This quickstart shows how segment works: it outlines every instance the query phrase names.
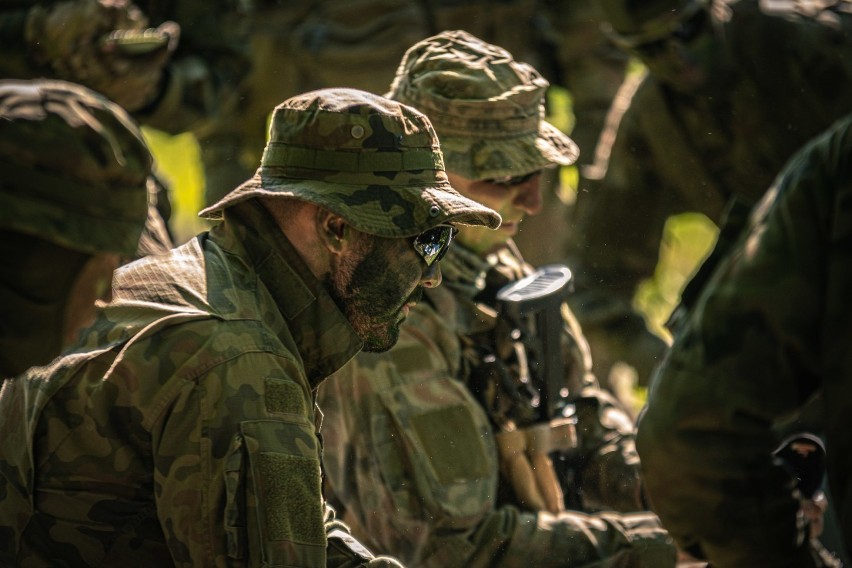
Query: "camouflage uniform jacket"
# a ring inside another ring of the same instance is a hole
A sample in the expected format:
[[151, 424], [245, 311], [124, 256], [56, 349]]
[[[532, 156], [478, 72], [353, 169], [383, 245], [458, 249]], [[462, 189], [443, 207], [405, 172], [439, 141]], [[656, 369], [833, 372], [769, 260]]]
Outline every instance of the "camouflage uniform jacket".
[[[852, 285], [852, 119], [848, 117], [834, 131], [796, 156], [753, 212], [746, 230], [717, 266], [653, 382], [646, 412], [639, 425], [638, 443], [649, 493], [665, 524], [686, 549], [701, 549], [715, 566], [812, 566], [797, 523], [798, 504], [791, 491], [792, 482], [769, 455], [778, 443], [769, 427], [792, 419], [816, 402], [827, 442], [827, 473], [847, 547], [852, 548], [850, 484], [852, 477], [852, 439], [849, 428], [852, 357], [852, 332], [849, 296]], [[819, 393], [822, 400], [811, 401]]]
[[[490, 264], [455, 244], [442, 262], [443, 286], [427, 291], [428, 298], [413, 308], [402, 328], [399, 343], [386, 354], [361, 354], [319, 389], [319, 401], [324, 413], [322, 432], [326, 450], [325, 459], [328, 500], [346, 510], [343, 518], [356, 536], [395, 555], [411, 566], [520, 567], [534, 559], [537, 566], [601, 566], [631, 558], [640, 566], [674, 566], [674, 551], [654, 515], [644, 513], [587, 515], [582, 513], [522, 512], [517, 506], [497, 504], [498, 470], [493, 424], [464, 382], [463, 339], [478, 324], [471, 299]], [[577, 360], [572, 363], [573, 374], [590, 401], [580, 422], [597, 422], [586, 426], [590, 452], [633, 455], [632, 432], [620, 432], [603, 418], [619, 408], [602, 393], [594, 397], [594, 380], [583, 361], [583, 340], [575, 342]], [[615, 468], [612, 461], [597, 470], [600, 486], [624, 501], [619, 484], [635, 489], [636, 461]], [[508, 248], [500, 256], [513, 271], [525, 268]]]
[[114, 296], [73, 352], [20, 379], [6, 380], [0, 398], [0, 516], [3, 520], [0, 565], [135, 566], [356, 566], [365, 562], [340, 551], [340, 539], [327, 539], [326, 531], [346, 529], [325, 511], [321, 494], [320, 445], [315, 426], [314, 388], [358, 351], [362, 345], [346, 319], [256, 200], [227, 209], [225, 222], [166, 255], [139, 260], [116, 271]]
[[670, 215], [698, 211], [718, 223], [727, 201], [735, 195], [757, 202], [791, 154], [852, 108], [852, 2], [837, 2], [838, 6], [800, 13], [796, 9], [810, 3], [715, 0], [712, 11], [719, 48], [731, 75], [728, 82], [717, 81], [715, 90], [697, 95], [681, 94], [647, 75], [634, 97], [618, 128], [607, 172], [600, 185], [579, 194], [571, 266], [577, 280], [577, 293], [571, 303], [584, 325], [591, 321], [607, 321], [628, 310], [638, 283], [654, 274], [665, 222]]

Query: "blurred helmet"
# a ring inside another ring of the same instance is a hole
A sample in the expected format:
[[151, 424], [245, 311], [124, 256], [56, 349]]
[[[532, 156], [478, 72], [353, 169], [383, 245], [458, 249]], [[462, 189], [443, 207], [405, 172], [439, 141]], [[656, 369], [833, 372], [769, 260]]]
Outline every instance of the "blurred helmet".
[[130, 256], [134, 253], [147, 216], [148, 200], [147, 182], [152, 169], [153, 159], [138, 127], [125, 110], [95, 92], [76, 84], [52, 80], [2, 80], [0, 84], [0, 229], [32, 235], [69, 249], [90, 253], [113, 252]]

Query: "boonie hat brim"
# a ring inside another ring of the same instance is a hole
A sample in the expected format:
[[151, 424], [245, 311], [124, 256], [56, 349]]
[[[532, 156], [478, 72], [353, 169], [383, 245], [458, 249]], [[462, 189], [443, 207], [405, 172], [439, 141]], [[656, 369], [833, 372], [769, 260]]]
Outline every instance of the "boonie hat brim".
[[575, 163], [579, 155], [579, 148], [573, 140], [548, 122], [541, 120], [538, 133], [494, 139], [482, 138], [477, 139], [450, 135], [441, 137], [441, 143], [447, 170], [453, 173], [472, 180], [489, 179], [523, 174], [554, 166], [568, 166]]
[[275, 167], [261, 167], [253, 177], [231, 192], [217, 203], [199, 212], [201, 217], [213, 220], [221, 219], [223, 210], [245, 200], [257, 197], [288, 197], [313, 203], [338, 214], [358, 230], [368, 234], [393, 238], [414, 236], [440, 224], [481, 225], [493, 229], [498, 228], [502, 220], [494, 211], [458, 193], [448, 182], [425, 185], [395, 186], [392, 193], [382, 186], [372, 187], [359, 184], [288, 178], [277, 173]]

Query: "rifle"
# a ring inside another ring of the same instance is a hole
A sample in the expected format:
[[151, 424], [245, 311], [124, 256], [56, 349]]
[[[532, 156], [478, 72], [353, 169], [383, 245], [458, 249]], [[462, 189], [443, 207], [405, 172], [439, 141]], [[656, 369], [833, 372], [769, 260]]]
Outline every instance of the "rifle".
[[497, 294], [498, 317], [509, 323], [511, 339], [523, 344], [526, 350], [531, 390], [530, 404], [537, 415], [536, 423], [517, 430], [498, 432], [497, 441], [505, 473], [511, 482], [519, 500], [534, 509], [543, 509], [554, 513], [564, 510], [564, 497], [549, 454], [555, 451], [568, 451], [577, 447], [577, 439], [573, 407], [568, 401], [562, 345], [564, 322], [562, 318], [562, 306], [571, 290], [572, 272], [564, 265], [545, 265], [532, 274], [502, 288]]
[[785, 439], [773, 453], [773, 456], [777, 461], [796, 481], [796, 487], [805, 499], [812, 499], [822, 485], [825, 469], [825, 450], [823, 442], [816, 436], [806, 432], [791, 435]]
[[564, 325], [561, 313], [562, 306], [572, 288], [572, 273], [567, 266], [554, 264], [541, 267], [529, 276], [505, 286], [497, 294], [499, 314], [513, 325], [513, 336], [524, 344], [529, 353], [530, 373], [534, 388], [539, 396], [532, 399], [532, 405], [538, 409], [539, 420], [544, 422], [563, 416], [567, 405], [567, 389], [565, 385], [565, 372], [561, 342]]
[[134, 56], [143, 56], [168, 47], [171, 42], [175, 41], [175, 27], [164, 24], [158, 28], [136, 29], [126, 29], [114, 30], [100, 38], [100, 48], [106, 52], [115, 50], [125, 55]]

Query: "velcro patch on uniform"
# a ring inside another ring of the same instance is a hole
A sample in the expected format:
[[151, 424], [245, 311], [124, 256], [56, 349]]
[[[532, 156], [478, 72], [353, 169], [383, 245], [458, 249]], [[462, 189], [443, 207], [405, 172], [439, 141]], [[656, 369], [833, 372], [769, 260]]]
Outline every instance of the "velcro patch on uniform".
[[436, 474], [442, 483], [448, 484], [483, 478], [488, 475], [487, 464], [491, 463], [485, 454], [481, 442], [472, 443], [463, 437], [468, 436], [478, 436], [479, 432], [466, 408], [462, 406], [451, 406], [413, 416], [411, 422], [418, 437]]
[[304, 401], [305, 395], [297, 384], [289, 380], [273, 378], [270, 377], [265, 379], [265, 394], [266, 410], [271, 413], [287, 413], [304, 414]]
[[259, 504], [265, 512], [269, 538], [274, 541], [287, 540], [306, 544], [325, 545], [325, 536], [321, 505], [320, 470], [317, 460], [307, 457], [279, 453], [263, 452], [258, 455], [258, 469], [261, 480], [262, 494], [257, 495]]

